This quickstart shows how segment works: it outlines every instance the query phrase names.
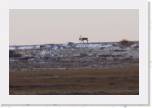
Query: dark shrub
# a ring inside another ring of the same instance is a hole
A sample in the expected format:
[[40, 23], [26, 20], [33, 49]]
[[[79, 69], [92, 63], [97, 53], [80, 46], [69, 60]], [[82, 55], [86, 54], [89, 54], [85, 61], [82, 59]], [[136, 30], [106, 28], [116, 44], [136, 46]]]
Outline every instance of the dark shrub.
[[125, 39], [124, 39], [120, 41], [120, 44], [123, 46], [129, 47], [129, 46], [133, 44], [134, 43]]
[[75, 47], [75, 44], [72, 42], [68, 42], [68, 44], [67, 45], [71, 47]]
[[22, 55], [13, 50], [9, 50], [9, 57], [21, 57]]

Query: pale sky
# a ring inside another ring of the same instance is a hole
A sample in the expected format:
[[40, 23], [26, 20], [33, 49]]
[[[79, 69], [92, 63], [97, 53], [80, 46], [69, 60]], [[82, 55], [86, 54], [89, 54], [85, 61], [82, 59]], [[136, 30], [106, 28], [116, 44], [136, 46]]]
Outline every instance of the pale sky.
[[128, 9], [125, 10], [121, 9], [107, 9], [81, 10], [82, 9], [74, 10], [70, 10], [72, 9], [66, 10], [61, 9], [56, 10], [48, 9], [38, 9], [34, 10], [28, 9], [12, 9], [14, 10], [10, 10], [10, 37], [9, 41], [10, 45], [24, 45], [43, 44], [60, 43], [75, 42], [79, 42], [78, 38], [81, 35], [88, 38], [90, 42], [100, 42], [119, 41], [123, 39], [134, 40], [138, 40], [139, 31], [138, 29], [139, 27], [138, 10], [134, 10]]

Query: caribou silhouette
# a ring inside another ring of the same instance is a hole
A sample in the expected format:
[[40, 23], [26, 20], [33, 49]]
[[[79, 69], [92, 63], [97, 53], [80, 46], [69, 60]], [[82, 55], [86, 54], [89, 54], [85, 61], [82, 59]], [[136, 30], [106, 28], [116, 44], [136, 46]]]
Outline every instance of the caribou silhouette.
[[86, 41], [88, 44], [88, 38], [86, 37], [82, 37], [80, 34], [79, 40], [83, 43]]

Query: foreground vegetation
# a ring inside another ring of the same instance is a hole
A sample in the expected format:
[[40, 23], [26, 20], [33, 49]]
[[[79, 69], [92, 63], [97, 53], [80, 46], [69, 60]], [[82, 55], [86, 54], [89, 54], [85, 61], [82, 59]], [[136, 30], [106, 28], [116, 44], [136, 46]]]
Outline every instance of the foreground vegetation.
[[67, 69], [44, 69], [38, 68], [40, 69], [27, 70], [29, 69], [23, 70], [18, 70], [20, 71], [14, 70], [16, 71], [10, 70], [9, 77], [10, 86], [9, 93], [11, 95], [138, 95], [139, 93], [139, 68], [138, 64], [131, 64], [129, 65], [125, 65], [120, 67], [116, 67], [95, 69], [91, 68], [91, 69], [87, 68]]

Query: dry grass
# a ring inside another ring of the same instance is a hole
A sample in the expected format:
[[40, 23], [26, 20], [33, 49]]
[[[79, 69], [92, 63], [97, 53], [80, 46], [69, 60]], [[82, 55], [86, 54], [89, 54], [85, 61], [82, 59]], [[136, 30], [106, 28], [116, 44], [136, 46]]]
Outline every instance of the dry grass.
[[139, 69], [138, 65], [133, 64], [135, 65], [128, 65], [121, 67], [116, 67], [108, 69], [56, 69], [43, 69], [22, 71], [10, 72], [9, 78], [10, 84], [10, 95], [80, 95], [131, 95], [138, 95], [139, 93]]

